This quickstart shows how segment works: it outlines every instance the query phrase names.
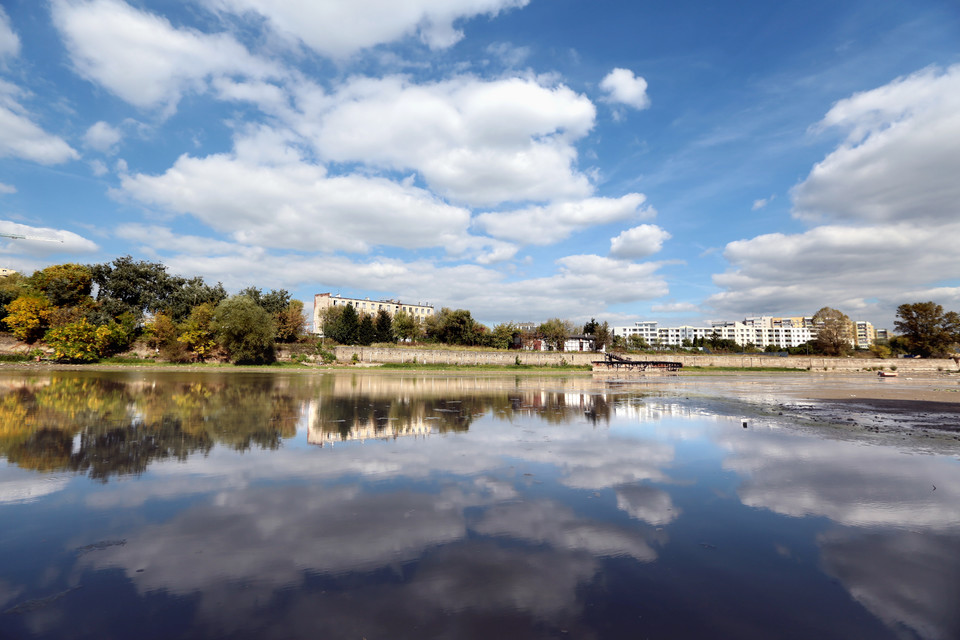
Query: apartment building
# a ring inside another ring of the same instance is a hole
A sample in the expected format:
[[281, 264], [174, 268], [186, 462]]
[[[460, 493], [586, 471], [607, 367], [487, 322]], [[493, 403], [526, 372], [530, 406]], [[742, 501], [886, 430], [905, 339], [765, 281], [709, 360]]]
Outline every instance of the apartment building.
[[816, 337], [816, 329], [810, 317], [777, 317], [759, 316], [747, 318], [742, 321], [712, 321], [709, 326], [698, 326], [660, 327], [656, 321], [642, 321], [630, 326], [612, 327], [613, 335], [628, 338], [633, 335], [639, 335], [650, 345], [659, 345], [681, 346], [685, 340], [711, 339], [714, 335], [722, 339], [731, 340], [741, 345], [752, 344], [761, 349], [765, 348], [769, 345], [785, 348], [800, 346]]
[[353, 306], [358, 315], [375, 315], [382, 309], [392, 316], [403, 311], [421, 321], [434, 315], [435, 311], [433, 305], [418, 303], [414, 304], [392, 299], [386, 300], [372, 300], [368, 298], [353, 298], [343, 297], [339, 294], [320, 293], [315, 295], [313, 318], [314, 333], [320, 334], [323, 326], [323, 313], [328, 308], [338, 306]]

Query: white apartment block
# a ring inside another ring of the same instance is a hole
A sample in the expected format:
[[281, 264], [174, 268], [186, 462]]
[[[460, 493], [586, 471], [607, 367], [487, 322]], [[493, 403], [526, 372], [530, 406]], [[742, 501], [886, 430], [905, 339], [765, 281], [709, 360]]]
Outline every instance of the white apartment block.
[[329, 293], [315, 294], [313, 315], [314, 327], [314, 333], [318, 334], [322, 333], [323, 321], [323, 312], [328, 308], [338, 306], [353, 306], [358, 315], [376, 315], [381, 309], [385, 310], [392, 316], [401, 311], [406, 312], [418, 320], [422, 321], [434, 314], [434, 306], [419, 303], [415, 304], [401, 302], [400, 300], [375, 300], [343, 297], [339, 294], [333, 295]]
[[741, 345], [752, 344], [758, 348], [763, 349], [770, 345], [784, 348], [800, 346], [816, 337], [816, 329], [810, 317], [774, 317], [761, 316], [748, 318], [743, 321], [714, 321], [708, 326], [698, 326], [660, 327], [656, 321], [642, 321], [630, 326], [612, 327], [613, 335], [628, 338], [634, 335], [641, 336], [651, 346], [659, 345], [682, 346], [684, 340], [709, 339], [715, 335], [723, 339], [732, 340]]

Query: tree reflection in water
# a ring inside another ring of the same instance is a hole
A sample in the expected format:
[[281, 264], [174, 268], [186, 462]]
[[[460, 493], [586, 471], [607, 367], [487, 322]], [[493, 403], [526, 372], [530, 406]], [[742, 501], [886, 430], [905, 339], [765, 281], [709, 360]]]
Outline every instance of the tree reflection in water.
[[320, 445], [341, 441], [466, 432], [477, 417], [491, 413], [504, 420], [533, 416], [557, 426], [580, 416], [594, 423], [610, 421], [612, 409], [604, 395], [581, 391], [571, 392], [524, 388], [518, 379], [514, 389], [501, 380], [489, 385], [474, 385], [466, 393], [455, 380], [335, 375], [295, 379], [279, 376], [234, 377], [169, 375], [133, 380], [121, 376], [58, 373], [27, 378], [11, 378], [1, 384], [7, 390], [0, 399], [0, 455], [20, 467], [42, 471], [73, 471], [104, 481], [115, 475], [142, 474], [154, 460], [184, 460], [192, 454], [208, 454], [216, 444], [244, 452], [252, 447], [276, 450], [285, 438], [294, 437], [299, 420], [306, 415], [309, 442]]

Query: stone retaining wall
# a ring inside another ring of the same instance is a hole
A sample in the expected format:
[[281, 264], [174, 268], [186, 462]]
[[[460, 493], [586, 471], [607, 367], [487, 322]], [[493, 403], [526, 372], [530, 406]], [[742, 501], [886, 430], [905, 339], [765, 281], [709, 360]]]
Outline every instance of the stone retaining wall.
[[[521, 364], [540, 366], [555, 366], [564, 362], [571, 365], [589, 365], [592, 361], [603, 359], [603, 354], [586, 352], [497, 351], [421, 349], [337, 346], [333, 349], [339, 362], [350, 362], [355, 354], [361, 363], [406, 363], [468, 365], [514, 365], [519, 356]], [[630, 358], [636, 360], [667, 360], [680, 362], [686, 367], [781, 367], [802, 370], [855, 371], [896, 367], [898, 372], [947, 371], [959, 371], [960, 367], [953, 359], [875, 359], [808, 356], [775, 357], [754, 355], [684, 355], [666, 354], [662, 356], [631, 354]]]

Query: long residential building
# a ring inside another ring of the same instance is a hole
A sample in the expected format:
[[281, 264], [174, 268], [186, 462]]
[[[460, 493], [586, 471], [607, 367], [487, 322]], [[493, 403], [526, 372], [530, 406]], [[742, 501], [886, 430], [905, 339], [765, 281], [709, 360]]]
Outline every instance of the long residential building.
[[322, 333], [324, 311], [328, 308], [338, 306], [353, 306], [358, 315], [376, 315], [380, 310], [384, 310], [392, 316], [402, 311], [421, 321], [434, 315], [435, 311], [433, 305], [418, 303], [414, 304], [392, 299], [384, 300], [372, 300], [368, 298], [353, 298], [343, 297], [339, 294], [315, 293], [313, 319], [314, 332], [318, 334]]
[[[750, 344], [762, 349], [772, 345], [782, 348], [797, 347], [817, 338], [817, 326], [810, 316], [787, 317], [755, 316], [746, 318], [742, 321], [712, 321], [709, 326], [696, 326], [660, 327], [658, 321], [640, 321], [631, 326], [618, 326], [612, 328], [613, 335], [628, 338], [635, 336], [641, 337], [651, 346], [661, 345], [682, 346], [684, 340], [710, 339], [715, 335], [720, 338], [730, 340], [744, 346]], [[888, 339], [888, 332], [884, 329], [876, 329], [867, 321], [851, 322], [851, 346], [862, 349], [868, 348], [878, 340]]]
[[816, 328], [811, 317], [777, 317], [760, 316], [747, 318], [742, 321], [712, 321], [709, 326], [698, 326], [660, 327], [658, 321], [640, 321], [631, 326], [613, 327], [613, 335], [628, 338], [632, 336], [640, 336], [651, 346], [660, 345], [681, 346], [686, 339], [692, 342], [696, 339], [710, 339], [715, 336], [744, 345], [751, 344], [762, 349], [770, 345], [784, 348], [800, 346], [816, 337]]

